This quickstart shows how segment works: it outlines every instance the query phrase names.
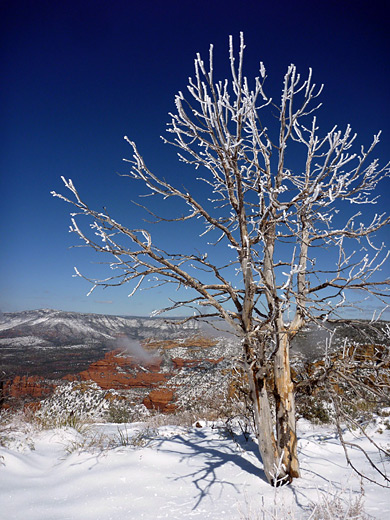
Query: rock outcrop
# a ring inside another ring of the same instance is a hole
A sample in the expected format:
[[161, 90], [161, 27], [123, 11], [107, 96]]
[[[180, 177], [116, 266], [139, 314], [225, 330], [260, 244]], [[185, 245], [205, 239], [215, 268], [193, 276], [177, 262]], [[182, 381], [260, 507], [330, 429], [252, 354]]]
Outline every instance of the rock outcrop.
[[170, 413], [175, 411], [176, 407], [174, 400], [174, 392], [172, 389], [164, 388], [158, 388], [151, 391], [147, 397], [143, 400], [143, 404], [149, 409], [158, 411], [162, 413]]
[[131, 356], [124, 355], [120, 350], [115, 350], [107, 353], [103, 359], [91, 364], [87, 370], [83, 371], [76, 375], [68, 375], [63, 379], [72, 380], [95, 381], [103, 390], [113, 389], [118, 390], [122, 390], [130, 388], [150, 388], [165, 382], [168, 380], [167, 374], [160, 373], [162, 358], [153, 357], [147, 362], [139, 362]]
[[56, 384], [38, 376], [16, 376], [14, 379], [6, 381], [3, 387], [3, 395], [6, 402], [8, 399], [15, 400], [21, 400], [42, 399], [51, 394], [56, 386]]

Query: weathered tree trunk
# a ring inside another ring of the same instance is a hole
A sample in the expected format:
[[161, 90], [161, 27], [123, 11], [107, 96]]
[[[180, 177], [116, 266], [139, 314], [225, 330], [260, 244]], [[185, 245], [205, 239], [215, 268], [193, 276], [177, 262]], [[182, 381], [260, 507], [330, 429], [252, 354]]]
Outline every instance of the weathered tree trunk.
[[266, 373], [265, 368], [259, 366], [253, 347], [249, 338], [244, 338], [244, 357], [245, 369], [248, 380], [250, 392], [250, 396], [253, 406], [255, 426], [259, 449], [263, 464], [265, 474], [268, 481], [273, 483], [275, 472], [275, 465], [278, 455], [273, 428], [273, 424], [269, 398], [266, 386]]
[[274, 392], [276, 411], [276, 428], [277, 444], [281, 463], [284, 467], [286, 478], [290, 483], [295, 478], [299, 478], [299, 468], [297, 452], [296, 420], [295, 411], [295, 398], [293, 385], [291, 377], [289, 354], [289, 338], [287, 333], [282, 333], [279, 339], [279, 343], [274, 362]]
[[[276, 486], [291, 482], [295, 478], [299, 477], [299, 469], [297, 453], [297, 443], [295, 421], [295, 404], [289, 364], [288, 340], [286, 335], [286, 339], [282, 341], [277, 352], [274, 364], [274, 371], [264, 364], [263, 346], [260, 346], [260, 352], [256, 352], [253, 346], [253, 339], [245, 338], [243, 343], [245, 355], [245, 368], [248, 379], [251, 400], [253, 405], [256, 433], [260, 452], [266, 477], [271, 484]], [[270, 392], [273, 386], [274, 402], [275, 400], [276, 430], [273, 426], [275, 422], [272, 415], [272, 404]]]

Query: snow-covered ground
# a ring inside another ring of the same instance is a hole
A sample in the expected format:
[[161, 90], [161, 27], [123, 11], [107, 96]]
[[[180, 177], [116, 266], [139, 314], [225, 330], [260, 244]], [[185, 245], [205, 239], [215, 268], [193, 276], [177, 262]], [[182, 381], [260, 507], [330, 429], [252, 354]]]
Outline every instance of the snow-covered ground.
[[[8, 433], [8, 438], [0, 450], [0, 519], [7, 520], [107, 520], [157, 519], [268, 520], [306, 519], [310, 517], [310, 504], [327, 502], [333, 510], [333, 516], [311, 516], [316, 519], [368, 518], [337, 515], [337, 510], [346, 510], [358, 500], [364, 490], [363, 503], [365, 512], [377, 519], [386, 520], [390, 518], [390, 490], [379, 487], [366, 481], [362, 483], [355, 473], [347, 467], [341, 446], [331, 428], [314, 426], [302, 419], [299, 423], [299, 446], [302, 477], [289, 486], [274, 489], [265, 482], [254, 441], [245, 442], [242, 437], [231, 438], [222, 430], [205, 423], [199, 428], [187, 428], [176, 426], [165, 426], [153, 429], [142, 423], [122, 424], [92, 424], [82, 434], [71, 428], [40, 430], [26, 426]], [[368, 474], [373, 474], [361, 451], [355, 449], [352, 453], [354, 462]], [[382, 433], [376, 433], [376, 440], [383, 446], [390, 446], [390, 431], [384, 428]], [[370, 448], [363, 439], [354, 440], [366, 448]], [[390, 459], [382, 462], [389, 472]]]

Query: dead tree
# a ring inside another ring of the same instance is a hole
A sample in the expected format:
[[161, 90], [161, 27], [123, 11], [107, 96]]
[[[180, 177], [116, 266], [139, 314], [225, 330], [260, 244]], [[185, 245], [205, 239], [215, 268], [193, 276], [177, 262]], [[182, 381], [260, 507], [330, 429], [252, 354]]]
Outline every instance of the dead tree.
[[[291, 338], [310, 321], [324, 322], [340, 312], [348, 304], [347, 291], [360, 292], [386, 305], [388, 282], [377, 277], [389, 254], [384, 245], [374, 246], [370, 237], [389, 222], [389, 217], [377, 214], [365, 225], [360, 218], [362, 212], [339, 214], [344, 202], [350, 207], [373, 204], [378, 182], [389, 175], [389, 165], [380, 168], [377, 160], [367, 161], [379, 139], [379, 133], [367, 148], [361, 147], [355, 154], [351, 151], [356, 137], [348, 125], [344, 131], [334, 128], [320, 137], [314, 114], [319, 105], [315, 102], [323, 89], [313, 84], [311, 69], [306, 79], [302, 80], [294, 65], [290, 65], [284, 78], [280, 100], [275, 101], [265, 91], [266, 70], [260, 62], [260, 74], [250, 83], [243, 73], [244, 41], [241, 33], [239, 53], [236, 60], [231, 37], [229, 53], [231, 80], [215, 81], [213, 70], [213, 49], [211, 45], [207, 69], [199, 54], [195, 60], [195, 77], [189, 80], [187, 97], [180, 91], [175, 98], [176, 112], [172, 114], [168, 129], [172, 139], [162, 139], [177, 148], [180, 161], [193, 167], [184, 182], [193, 186], [195, 181], [203, 184], [204, 190], [188, 190], [154, 173], [149, 169], [134, 142], [125, 137], [133, 150], [129, 178], [144, 184], [150, 195], [164, 199], [176, 214], [168, 219], [143, 206], [157, 221], [184, 222], [195, 220], [203, 224], [200, 236], [206, 237], [202, 254], [191, 251], [171, 252], [164, 249], [164, 238], [151, 235], [150, 226], [134, 229], [118, 222], [107, 212], [94, 211], [80, 196], [71, 180], [62, 179], [72, 194], [71, 198], [52, 193], [75, 206], [70, 229], [89, 247], [110, 256], [111, 275], [103, 280], [90, 280], [94, 287], [130, 283], [132, 296], [139, 288], [175, 284], [180, 297], [158, 313], [188, 307], [194, 314], [186, 319], [205, 320], [217, 317], [224, 319], [241, 339], [243, 362], [250, 386], [260, 452], [267, 478], [272, 484], [287, 482], [299, 476], [294, 395], [289, 356]], [[87, 232], [79, 223], [80, 215], [93, 219]], [[352, 244], [356, 242], [366, 242], [356, 250]], [[326, 249], [327, 264], [321, 260]]]

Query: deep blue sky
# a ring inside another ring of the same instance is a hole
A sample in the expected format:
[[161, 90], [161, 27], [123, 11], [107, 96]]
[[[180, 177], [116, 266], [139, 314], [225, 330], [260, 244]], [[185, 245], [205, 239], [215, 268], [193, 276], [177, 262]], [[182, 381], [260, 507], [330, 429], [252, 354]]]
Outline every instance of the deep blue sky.
[[[136, 141], [149, 165], [164, 176], [180, 177], [187, 171], [176, 161], [175, 150], [163, 144], [159, 138], [164, 131], [176, 92], [185, 89], [188, 76], [193, 75], [193, 59], [198, 50], [206, 59], [210, 42], [215, 46], [216, 74], [225, 77], [229, 33], [237, 37], [244, 30], [246, 45], [246, 76], [258, 75], [258, 61], [264, 61], [268, 75], [268, 90], [277, 95], [288, 63], [295, 63], [304, 76], [311, 65], [316, 82], [326, 84], [321, 100], [325, 104], [318, 115], [321, 129], [328, 130], [336, 123], [342, 127], [349, 122], [359, 135], [359, 142], [368, 144], [374, 132], [384, 130], [376, 155], [384, 162], [390, 158], [389, 68], [388, 1], [365, 1], [216, 1], [156, 0], [130, 1], [25, 1], [0, 1], [1, 74], [0, 107], [1, 241], [0, 308], [3, 312], [46, 307], [87, 312], [146, 315], [164, 301], [164, 292], [144, 292], [132, 301], [125, 296], [129, 290], [98, 290], [87, 298], [88, 283], [72, 277], [74, 265], [87, 274], [96, 268], [89, 263], [98, 259], [83, 249], [68, 249], [77, 240], [68, 231], [70, 207], [49, 195], [51, 190], [64, 191], [59, 176], [70, 177], [93, 206], [106, 206], [130, 225], [136, 216], [129, 202], [134, 198], [136, 187], [116, 174], [129, 170], [121, 158], [132, 155], [122, 136], [127, 135]], [[389, 187], [388, 183], [382, 187], [383, 197], [378, 209], [388, 209]], [[181, 237], [184, 246], [193, 238]]]

